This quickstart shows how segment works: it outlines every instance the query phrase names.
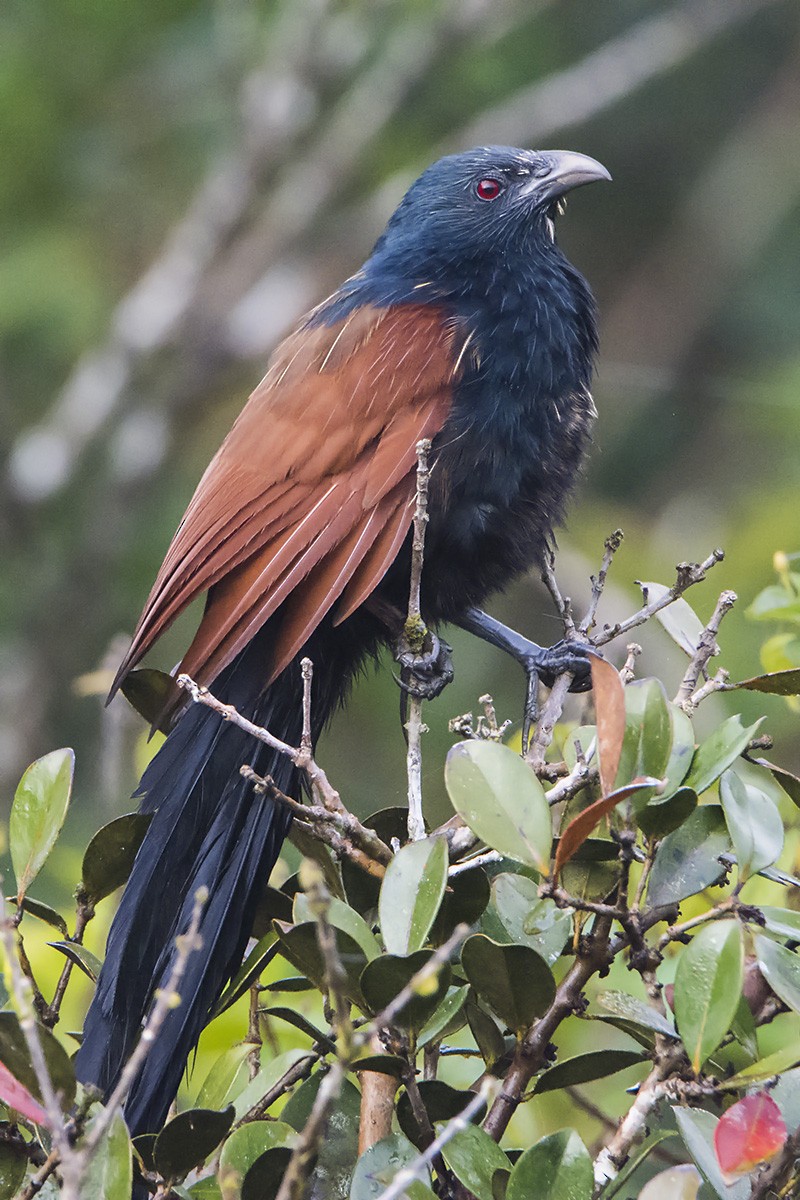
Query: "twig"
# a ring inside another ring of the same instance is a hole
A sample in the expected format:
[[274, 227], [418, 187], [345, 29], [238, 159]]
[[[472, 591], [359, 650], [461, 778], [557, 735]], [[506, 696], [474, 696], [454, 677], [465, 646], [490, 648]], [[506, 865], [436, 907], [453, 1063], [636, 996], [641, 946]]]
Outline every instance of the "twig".
[[304, 771], [312, 789], [316, 790], [324, 806], [334, 812], [345, 812], [344, 806], [338, 793], [329, 782], [324, 771], [313, 758], [301, 749], [293, 747], [272, 734], [265, 728], [255, 724], [239, 713], [235, 708], [220, 701], [206, 688], [198, 684], [188, 674], [181, 674], [176, 679], [176, 685], [183, 690], [187, 691], [193, 701], [204, 705], [217, 712], [220, 716], [287, 757], [300, 769]]
[[642, 654], [642, 647], [636, 643], [629, 643], [626, 648], [627, 656], [625, 662], [619, 672], [623, 686], [632, 681], [635, 676], [635, 666], [636, 658]]
[[310, 759], [312, 755], [311, 708], [311, 692], [313, 676], [313, 663], [308, 657], [304, 657], [301, 662], [301, 670], [303, 685], [303, 700], [302, 704], [303, 718], [300, 746], [301, 753], [306, 753]]
[[341, 857], [348, 857], [368, 873], [381, 879], [392, 856], [392, 852], [374, 831], [363, 825], [348, 810], [334, 811], [319, 806], [304, 804], [281, 791], [269, 776], [261, 776], [245, 763], [240, 769], [241, 776], [253, 783], [255, 790], [268, 794], [279, 803], [289, 808], [298, 821], [312, 826], [320, 840], [324, 841]]
[[[404, 630], [404, 640], [419, 654], [422, 650], [427, 631], [421, 615], [420, 598], [426, 528], [428, 520], [427, 507], [430, 472], [428, 459], [431, 443], [429, 439], [422, 439], [417, 444], [416, 500], [414, 517], [408, 609]], [[422, 719], [422, 699], [410, 692], [408, 699], [407, 742], [408, 813], [408, 832], [410, 841], [420, 840], [426, 836], [422, 805], [422, 759], [421, 736], [425, 729]]]
[[658, 612], [670, 604], [692, 586], [704, 580], [707, 572], [724, 558], [724, 552], [720, 549], [716, 549], [701, 563], [682, 563], [678, 565], [675, 583], [659, 599], [649, 603], [645, 602], [639, 610], [626, 619], [611, 626], [606, 625], [593, 639], [595, 646], [601, 646], [616, 638], [645, 623]]
[[53, 1174], [60, 1162], [60, 1156], [58, 1150], [52, 1150], [40, 1168], [28, 1181], [26, 1185], [16, 1196], [16, 1200], [32, 1200], [42, 1189], [48, 1178]]
[[716, 638], [721, 622], [736, 602], [738, 596], [733, 592], [728, 590], [721, 593], [712, 616], [700, 635], [693, 655], [672, 703], [691, 713], [696, 706], [693, 694], [696, 689], [699, 677], [703, 674], [710, 659], [720, 653]]
[[597, 576], [591, 576], [592, 590], [590, 600], [585, 615], [578, 627], [579, 632], [584, 635], [588, 634], [595, 625], [597, 609], [604, 590], [608, 571], [615, 555], [621, 546], [624, 535], [622, 529], [617, 529], [605, 539], [604, 552], [599, 571]]
[[570, 672], [557, 677], [543, 707], [532, 738], [525, 754], [526, 759], [537, 774], [544, 769], [546, 753], [552, 741], [554, 730], [562, 711], [569, 689], [572, 678]]

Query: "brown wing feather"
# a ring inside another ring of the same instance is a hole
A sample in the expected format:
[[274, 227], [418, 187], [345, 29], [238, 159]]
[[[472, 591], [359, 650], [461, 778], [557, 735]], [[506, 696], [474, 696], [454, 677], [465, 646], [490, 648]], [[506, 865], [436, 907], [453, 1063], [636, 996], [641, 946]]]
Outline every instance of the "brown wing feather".
[[416, 441], [439, 432], [450, 409], [456, 329], [444, 313], [430, 306], [407, 306], [389, 309], [361, 308], [335, 327], [304, 325], [276, 350], [269, 369], [202, 478], [166, 556], [115, 684], [115, 688], [177, 615], [201, 592], [210, 589], [206, 613], [181, 667], [208, 683], [279, 607], [284, 606], [273, 668], [288, 661], [331, 606], [341, 599], [337, 620], [352, 611], [378, 584], [411, 523]]

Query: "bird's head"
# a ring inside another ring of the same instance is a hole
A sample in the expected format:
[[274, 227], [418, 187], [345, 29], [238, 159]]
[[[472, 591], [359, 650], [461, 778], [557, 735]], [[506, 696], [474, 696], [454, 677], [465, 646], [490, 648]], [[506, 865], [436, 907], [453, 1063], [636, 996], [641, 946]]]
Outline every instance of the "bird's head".
[[442, 158], [427, 168], [406, 193], [374, 250], [384, 261], [398, 259], [425, 269], [424, 264], [466, 263], [500, 255], [532, 253], [553, 243], [553, 223], [567, 192], [588, 182], [612, 178], [604, 166], [586, 155], [564, 150], [536, 151], [493, 145]]

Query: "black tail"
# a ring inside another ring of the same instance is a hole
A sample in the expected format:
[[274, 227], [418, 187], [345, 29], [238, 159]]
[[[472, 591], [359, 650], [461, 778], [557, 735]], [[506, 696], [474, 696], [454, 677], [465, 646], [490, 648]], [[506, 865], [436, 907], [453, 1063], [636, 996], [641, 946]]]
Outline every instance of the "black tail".
[[[208, 888], [200, 926], [202, 948], [190, 955], [181, 987], [182, 1005], [170, 1012], [128, 1097], [124, 1116], [133, 1135], [159, 1129], [176, 1094], [184, 1066], [221, 991], [241, 963], [259, 897], [278, 856], [291, 817], [270, 798], [256, 794], [238, 770], [247, 761], [261, 774], [272, 776], [281, 791], [297, 796], [299, 781], [290, 760], [226, 722], [208, 708], [195, 703], [181, 717], [143, 776], [138, 791], [142, 810], [154, 813], [110, 931], [105, 959], [76, 1060], [78, 1078], [109, 1092], [133, 1050], [156, 989], [165, 985], [174, 959], [176, 936], [188, 928], [197, 889]], [[301, 734], [300, 672], [294, 663], [262, 694], [268, 659], [264, 636], [258, 636], [214, 683], [214, 694], [294, 746]], [[327, 629], [318, 657], [315, 673], [314, 727], [316, 735], [341, 698], [364, 652], [342, 630]]]

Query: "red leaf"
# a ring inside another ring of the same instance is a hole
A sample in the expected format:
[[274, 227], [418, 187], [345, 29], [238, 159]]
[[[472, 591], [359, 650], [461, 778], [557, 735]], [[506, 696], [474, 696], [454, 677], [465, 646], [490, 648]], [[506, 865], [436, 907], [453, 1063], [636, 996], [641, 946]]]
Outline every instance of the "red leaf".
[[600, 778], [603, 793], [607, 796], [614, 786], [619, 766], [626, 723], [624, 689], [618, 671], [607, 661], [593, 655], [591, 661], [592, 684], [596, 714]]
[[719, 1121], [714, 1134], [714, 1144], [717, 1160], [726, 1182], [730, 1184], [738, 1177], [749, 1174], [757, 1165], [773, 1157], [783, 1146], [787, 1137], [787, 1129], [778, 1105], [765, 1090], [746, 1096], [728, 1109]]
[[558, 876], [559, 872], [589, 836], [599, 821], [617, 805], [639, 791], [659, 786], [661, 781], [645, 776], [596, 801], [581, 812], [569, 823], [559, 839], [554, 864], [554, 877]]
[[49, 1126], [48, 1115], [23, 1084], [18, 1081], [4, 1065], [0, 1062], [0, 1099], [23, 1116], [37, 1124]]

